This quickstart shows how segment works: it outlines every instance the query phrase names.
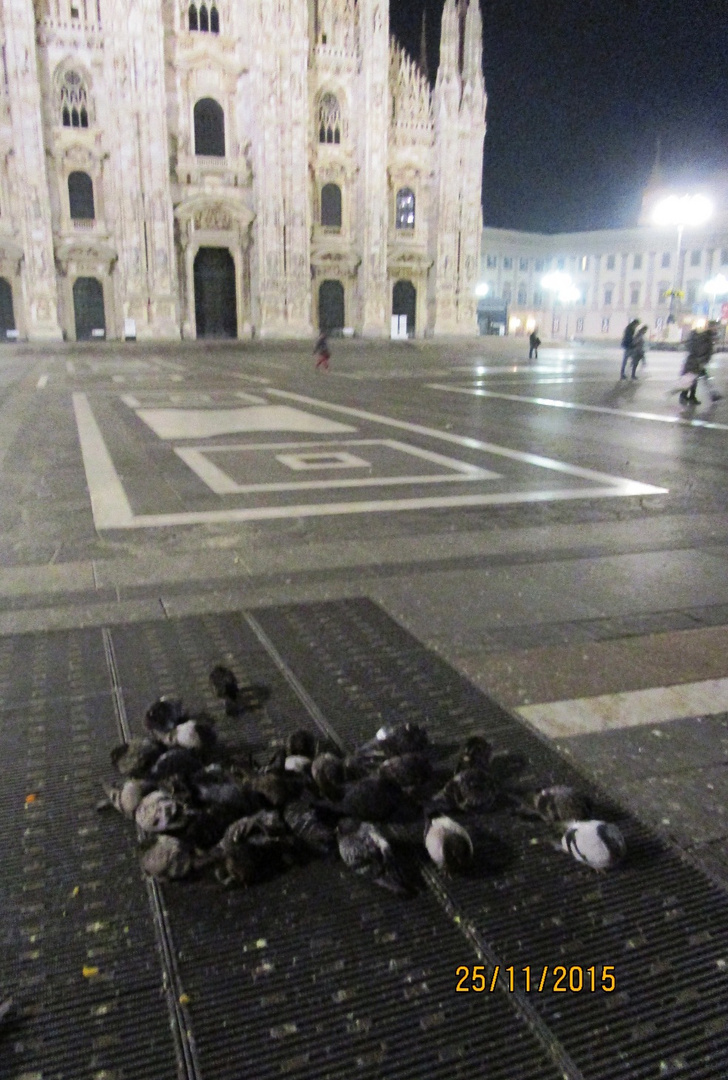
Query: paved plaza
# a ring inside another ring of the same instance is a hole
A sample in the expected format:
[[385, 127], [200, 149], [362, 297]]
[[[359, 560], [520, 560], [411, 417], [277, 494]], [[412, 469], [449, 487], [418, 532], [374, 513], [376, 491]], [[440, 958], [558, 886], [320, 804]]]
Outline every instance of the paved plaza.
[[[523, 339], [481, 339], [465, 342], [379, 344], [334, 340], [331, 371], [316, 371], [309, 343], [63, 346], [52, 350], [7, 345], [0, 354], [0, 680], [3, 689], [2, 724], [10, 743], [24, 723], [35, 733], [5, 794], [10, 822], [0, 826], [5, 855], [29, 885], [44, 841], [16, 856], [22, 822], [43, 808], [22, 806], [24, 794], [54, 790], [53, 754], [74, 770], [62, 744], [66, 732], [102, 766], [118, 737], [138, 727], [147, 699], [180, 687], [202, 697], [202, 677], [220, 653], [260, 655], [255, 675], [278, 679], [304, 720], [338, 725], [337, 711], [374, 695], [354, 724], [358, 739], [374, 735], [376, 682], [397, 682], [388, 649], [416, 660], [408, 679], [432, 658], [434, 688], [414, 690], [439, 702], [430, 719], [443, 735], [462, 736], [468, 727], [455, 704], [449, 719], [441, 702], [461, 697], [475, 727], [481, 700], [499, 731], [541, 753], [549, 775], [574, 768], [633, 817], [640, 845], [663, 844], [679, 873], [691, 874], [722, 903], [728, 882], [728, 504], [728, 404], [681, 409], [671, 393], [682, 359], [675, 353], [651, 351], [638, 380], [619, 381], [620, 351], [586, 345], [544, 348], [531, 363]], [[164, 1052], [172, 1065], [155, 1063], [168, 1020], [131, 1065], [97, 1055], [81, 1076], [60, 1065], [38, 1066], [22, 1027], [37, 988], [27, 962], [9, 961], [3, 976], [22, 1006], [0, 1066], [2, 1080], [147, 1080], [268, 1076], [252, 1049], [241, 1072], [214, 1066], [216, 1033], [193, 1015], [196, 971], [181, 975], [169, 958], [157, 970], [154, 951], [195, 950], [189, 924], [195, 898], [170, 900], [171, 919], [146, 929], [143, 907], [127, 912], [127, 929], [147, 941], [144, 1007], [153, 1010], [163, 979], [176, 1042]], [[540, 1014], [523, 994], [518, 1020], [541, 1054], [501, 1074], [493, 1063], [483, 1075], [515, 1078], [623, 1076], [724, 1076], [715, 1062], [703, 1072], [679, 1064], [685, 1047], [675, 1046], [644, 1073], [581, 1057], [555, 1015]], [[468, 1056], [462, 1046], [434, 1068], [426, 1056], [412, 1074], [377, 1055], [378, 1041], [349, 1017], [359, 1056], [322, 1067], [286, 1024], [265, 1020], [275, 1050], [291, 1042], [270, 1076], [459, 1076]], [[251, 952], [271, 933], [250, 895], [229, 916]], [[43, 922], [22, 890], [24, 912], [9, 946], [26, 957], [34, 952], [32, 925]], [[487, 965], [497, 954], [482, 927], [453, 950]], [[459, 1022], [451, 1001], [420, 1016], [421, 1032]], [[79, 789], [88, 793], [88, 827], [101, 844], [92, 804], [98, 774], [89, 768]], [[60, 899], [90, 876], [64, 860]], [[728, 392], [728, 353], [714, 359], [716, 384]], [[728, 958], [716, 945], [705, 962], [724, 979]], [[477, 925], [485, 910], [470, 892], [461, 902]], [[339, 638], [358, 634], [358, 652], [337, 654]], [[129, 844], [118, 860], [130, 882], [135, 872]], [[288, 722], [283, 705], [269, 716], [270, 734]], [[723, 982], [709, 991], [726, 1011]], [[410, 984], [428, 982], [413, 960]], [[218, 960], [205, 957], [207, 975], [214, 980]], [[480, 1023], [471, 997], [466, 1025]]]

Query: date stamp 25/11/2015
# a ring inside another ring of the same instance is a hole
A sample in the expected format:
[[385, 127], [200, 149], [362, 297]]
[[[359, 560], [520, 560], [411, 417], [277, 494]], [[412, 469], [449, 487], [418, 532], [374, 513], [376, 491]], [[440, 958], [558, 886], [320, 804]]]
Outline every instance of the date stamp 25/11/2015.
[[594, 965], [587, 967], [562, 965], [534, 967], [529, 965], [519, 968], [512, 966], [507, 967], [496, 964], [490, 970], [483, 965], [461, 966], [456, 969], [456, 991], [460, 993], [476, 992], [474, 993], [493, 992], [499, 987], [512, 993], [517, 991], [541, 993], [613, 993], [616, 989], [615, 965]]

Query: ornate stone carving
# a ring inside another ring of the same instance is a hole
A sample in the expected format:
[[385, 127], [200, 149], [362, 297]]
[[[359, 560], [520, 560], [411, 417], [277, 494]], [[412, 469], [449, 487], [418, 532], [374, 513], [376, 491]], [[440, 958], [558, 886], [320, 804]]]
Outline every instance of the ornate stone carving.
[[197, 211], [194, 215], [194, 226], [196, 231], [230, 231], [233, 227], [233, 219], [231, 215], [224, 207], [218, 206], [212, 206]]

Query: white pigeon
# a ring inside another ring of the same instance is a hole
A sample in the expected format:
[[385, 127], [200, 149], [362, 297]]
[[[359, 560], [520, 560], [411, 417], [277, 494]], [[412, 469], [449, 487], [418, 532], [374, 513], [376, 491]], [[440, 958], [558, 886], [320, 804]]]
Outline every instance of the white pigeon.
[[626, 844], [620, 829], [612, 823], [597, 820], [569, 821], [561, 842], [562, 849], [573, 856], [577, 861], [600, 871], [616, 867], [626, 855]]
[[425, 846], [430, 857], [439, 870], [451, 873], [461, 872], [469, 867], [473, 857], [473, 846], [472, 841], [466, 829], [453, 819], [445, 815], [438, 815], [430, 820], [425, 831]]

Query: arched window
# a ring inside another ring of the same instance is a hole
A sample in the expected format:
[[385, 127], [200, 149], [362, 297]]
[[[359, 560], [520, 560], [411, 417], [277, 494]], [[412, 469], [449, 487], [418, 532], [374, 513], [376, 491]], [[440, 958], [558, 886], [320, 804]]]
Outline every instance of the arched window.
[[198, 20], [198, 14], [196, 5], [194, 3], [190, 5], [188, 13], [188, 25], [190, 31], [197, 31], [199, 27]]
[[415, 196], [413, 191], [408, 188], [404, 188], [397, 192], [396, 201], [396, 229], [415, 229]]
[[213, 6], [210, 12], [210, 32], [217, 34], [220, 32], [219, 16], [217, 8]]
[[224, 115], [222, 107], [213, 99], [205, 98], [199, 100], [194, 107], [194, 123], [195, 155], [225, 157]]
[[202, 3], [199, 13], [199, 28], [201, 32], [209, 32], [209, 26], [208, 11], [206, 6]]
[[321, 195], [321, 225], [326, 227], [340, 229], [342, 225], [342, 197], [341, 190], [337, 184], [329, 183], [322, 188]]
[[341, 140], [341, 113], [337, 98], [332, 93], [327, 93], [321, 96], [319, 107], [319, 143], [339, 144]]
[[59, 112], [62, 125], [66, 127], [78, 127], [89, 128], [89, 114], [90, 114], [87, 88], [83, 79], [78, 72], [72, 70], [64, 72], [60, 82], [59, 103]]
[[87, 173], [80, 171], [73, 171], [68, 178], [68, 184], [70, 215], [72, 220], [93, 220], [95, 216], [93, 185], [92, 179]]

